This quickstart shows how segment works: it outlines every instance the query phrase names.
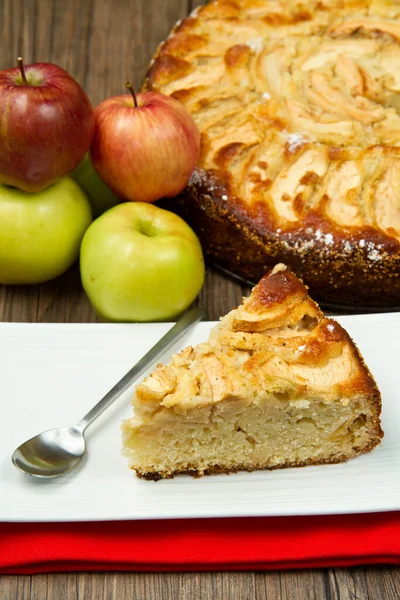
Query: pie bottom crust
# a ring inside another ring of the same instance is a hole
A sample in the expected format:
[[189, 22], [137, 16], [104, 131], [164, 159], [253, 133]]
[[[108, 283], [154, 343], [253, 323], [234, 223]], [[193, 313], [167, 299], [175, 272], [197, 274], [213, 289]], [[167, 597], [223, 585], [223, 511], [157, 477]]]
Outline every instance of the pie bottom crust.
[[[298, 248], [301, 243], [301, 232], [293, 230], [291, 234], [292, 246], [275, 232], [262, 235], [255, 231], [248, 218], [239, 216], [222, 201], [225, 189], [216, 187], [215, 178], [210, 178], [208, 187], [207, 173], [202, 173], [202, 187], [189, 183], [180, 197], [163, 201], [160, 205], [182, 216], [195, 231], [201, 242], [206, 259], [218, 266], [249, 282], [256, 282], [272, 267], [279, 262], [287, 264], [310, 289], [310, 295], [323, 305], [371, 310], [400, 309], [400, 256], [396, 240], [387, 243], [384, 259], [377, 261], [368, 260], [366, 251], [355, 244], [351, 258], [344, 256], [334, 244], [327, 247], [317, 243], [307, 252], [299, 252]], [[376, 232], [371, 228], [363, 233], [364, 237], [370, 236], [371, 244], [376, 238]], [[335, 239], [346, 239], [339, 228], [335, 233]], [[215, 195], [206, 188], [218, 191]]]

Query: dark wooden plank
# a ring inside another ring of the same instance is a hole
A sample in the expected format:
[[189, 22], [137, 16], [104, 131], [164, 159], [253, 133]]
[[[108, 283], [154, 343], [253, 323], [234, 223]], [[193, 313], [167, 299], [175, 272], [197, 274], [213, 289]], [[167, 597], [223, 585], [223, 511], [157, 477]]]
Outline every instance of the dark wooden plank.
[[[133, 598], [148, 599], [146, 598], [167, 600], [172, 599], [188, 599], [201, 598], [201, 600], [214, 600], [222, 598], [239, 600], [268, 599], [278, 600], [280, 598], [279, 591], [279, 574], [255, 574], [251, 572], [228, 572], [220, 573], [208, 572], [202, 573], [138, 573], [134, 575], [130, 573], [114, 575], [114, 581], [109, 576], [107, 584], [105, 576], [102, 577], [101, 587], [96, 588], [100, 598], [112, 598], [111, 592], [115, 594], [115, 598], [119, 600], [129, 600]], [[278, 586], [266, 583], [266, 579], [278, 582]], [[79, 600], [83, 600], [83, 596], [79, 595]], [[302, 600], [303, 596], [299, 596], [299, 600]], [[324, 600], [322, 595], [319, 600]]]
[[134, 598], [158, 600], [169, 600], [173, 598], [212, 600], [225, 598], [243, 600], [395, 600], [400, 599], [400, 580], [399, 569], [395, 567], [373, 567], [330, 570], [328, 589], [324, 584], [324, 572], [320, 570], [273, 572], [173, 573], [109, 573], [43, 574], [30, 576], [0, 576], [0, 600], [91, 600], [130, 600]]
[[[381, 567], [371, 567], [365, 569], [365, 576], [368, 593], [368, 597], [377, 600], [389, 598], [400, 598], [400, 569], [397, 567], [383, 566]], [[377, 590], [379, 590], [378, 595]]]
[[329, 600], [329, 596], [327, 596], [323, 571], [319, 570], [305, 570], [303, 571], [288, 571], [280, 574], [280, 592], [282, 600], [318, 600], [322, 598]]
[[361, 567], [350, 569], [338, 569], [329, 571], [329, 577], [330, 591], [332, 600], [378, 600], [395, 599], [400, 598], [400, 569], [396, 567], [382, 566], [384, 567], [373, 566], [369, 567]]
[[95, 0], [92, 15], [92, 31], [85, 85], [86, 90], [95, 105], [105, 97], [124, 93], [124, 83], [128, 78], [136, 88], [140, 87], [147, 67], [154, 53], [157, 46], [168, 34], [173, 24], [187, 14], [187, 0], [145, 0], [110, 2], [110, 0]]
[[31, 576], [13, 576], [0, 576], [0, 600], [29, 600], [31, 597], [30, 589], [31, 581]]
[[218, 586], [213, 592], [209, 600], [211, 600], [219, 595], [224, 598], [240, 598], [240, 600], [253, 600], [256, 595], [255, 577], [253, 572], [226, 572], [222, 574], [222, 579], [221, 583], [217, 582]]
[[361, 568], [355, 568], [353, 569], [341, 569], [331, 570], [329, 574], [329, 581], [332, 600], [369, 600], [369, 598], [377, 599], [382, 597], [380, 588], [377, 584], [374, 588], [374, 595], [370, 597], [368, 593], [365, 575], [365, 570]]
[[62, 600], [68, 600], [76, 597], [77, 587], [77, 577], [75, 573], [64, 574], [57, 573], [53, 574], [42, 574], [31, 577], [31, 600], [44, 598]]
[[[277, 572], [256, 572], [254, 576], [255, 587], [254, 594], [254, 600], [269, 600], [277, 598], [282, 599], [282, 589], [281, 580], [282, 576], [280, 572], [276, 571]], [[324, 596], [322, 600], [326, 600]]]
[[115, 580], [115, 595], [116, 599], [128, 600], [130, 598], [184, 598], [181, 585], [180, 575], [176, 573], [138, 573], [133, 576], [127, 572], [126, 574], [117, 574]]
[[[121, 600], [128, 597], [122, 593], [121, 595], [117, 594], [117, 581], [123, 581], [126, 576], [124, 574], [104, 573], [93, 573], [89, 574], [83, 573], [77, 573], [77, 586], [75, 600]], [[130, 598], [135, 598], [138, 596], [130, 596]], [[135, 576], [129, 575], [134, 580]], [[67, 600], [72, 600], [73, 596], [72, 596]]]

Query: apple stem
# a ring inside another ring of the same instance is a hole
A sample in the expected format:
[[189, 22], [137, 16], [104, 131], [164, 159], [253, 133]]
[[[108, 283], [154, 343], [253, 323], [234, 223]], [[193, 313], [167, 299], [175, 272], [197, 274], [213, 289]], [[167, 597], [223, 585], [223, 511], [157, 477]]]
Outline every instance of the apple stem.
[[20, 71], [22, 80], [25, 85], [28, 85], [28, 81], [27, 81], [22, 57], [18, 57], [18, 64]]
[[134, 103], [134, 107], [137, 108], [138, 106], [137, 98], [134, 90], [130, 82], [128, 81], [125, 82], [125, 87], [130, 91], [133, 98]]

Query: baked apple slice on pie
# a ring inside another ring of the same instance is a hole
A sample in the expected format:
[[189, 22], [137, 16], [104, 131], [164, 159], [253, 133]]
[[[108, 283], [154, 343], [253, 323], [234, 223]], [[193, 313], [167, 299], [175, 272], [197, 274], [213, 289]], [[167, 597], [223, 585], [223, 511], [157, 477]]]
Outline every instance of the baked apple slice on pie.
[[244, 470], [268, 469], [340, 462], [372, 450], [384, 436], [380, 424], [381, 400], [379, 391], [357, 348], [345, 330], [334, 320], [325, 317], [300, 280], [280, 263], [262, 279], [240, 306], [227, 314], [211, 332], [208, 341], [174, 355], [168, 365], [159, 365], [154, 372], [137, 387], [133, 401], [134, 417], [122, 423], [124, 453], [138, 476], [148, 479], [169, 478], [181, 473], [197, 475]]

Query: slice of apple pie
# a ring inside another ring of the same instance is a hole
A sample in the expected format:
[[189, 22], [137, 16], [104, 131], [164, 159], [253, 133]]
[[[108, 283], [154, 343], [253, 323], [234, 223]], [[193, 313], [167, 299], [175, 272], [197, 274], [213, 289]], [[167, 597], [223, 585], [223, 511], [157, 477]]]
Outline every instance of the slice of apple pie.
[[334, 320], [325, 317], [300, 280], [280, 263], [260, 281], [240, 306], [225, 316], [211, 332], [208, 341], [174, 355], [168, 365], [159, 365], [154, 372], [137, 387], [133, 401], [134, 417], [122, 423], [124, 453], [138, 476], [148, 479], [168, 478], [180, 473], [197, 475], [244, 470], [268, 469], [340, 462], [371, 450], [378, 444], [383, 436], [380, 424], [381, 398], [375, 382], [355, 345], [345, 330]]

